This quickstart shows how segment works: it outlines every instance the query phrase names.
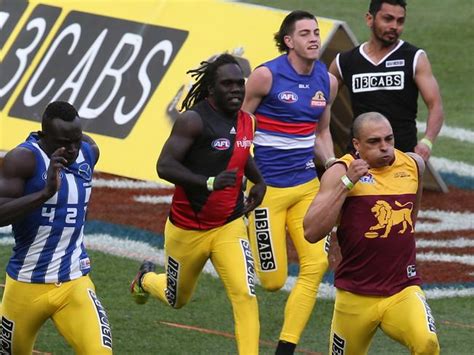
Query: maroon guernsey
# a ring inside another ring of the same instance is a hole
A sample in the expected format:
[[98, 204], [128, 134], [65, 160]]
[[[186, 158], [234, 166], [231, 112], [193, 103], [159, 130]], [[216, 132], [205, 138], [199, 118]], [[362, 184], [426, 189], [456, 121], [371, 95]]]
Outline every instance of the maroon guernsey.
[[[335, 279], [335, 286], [340, 289], [359, 294], [369, 295], [390, 296], [409, 286], [421, 284], [421, 279], [416, 270], [416, 248], [414, 234], [413, 211], [418, 185], [418, 167], [415, 161], [405, 153], [395, 150], [395, 160], [391, 166], [369, 170], [369, 174], [361, 178], [349, 193], [342, 207], [340, 222], [337, 232], [338, 243], [341, 249], [342, 259], [336, 270]], [[354, 157], [348, 154], [340, 159], [347, 167]]]

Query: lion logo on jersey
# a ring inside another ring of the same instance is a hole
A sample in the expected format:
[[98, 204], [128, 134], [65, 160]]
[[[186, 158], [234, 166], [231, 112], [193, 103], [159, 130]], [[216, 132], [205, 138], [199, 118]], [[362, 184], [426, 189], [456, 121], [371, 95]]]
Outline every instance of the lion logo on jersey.
[[[376, 225], [370, 227], [370, 231], [378, 230], [385, 228], [385, 232], [379, 237], [383, 238], [387, 238], [391, 230], [394, 225], [402, 224], [402, 229], [397, 233], [402, 234], [406, 231], [409, 225], [413, 234], [414, 230], [411, 214], [413, 209], [413, 203], [409, 202], [402, 204], [395, 200], [395, 205], [402, 208], [397, 210], [393, 209], [389, 203], [383, 200], [378, 200], [371, 210], [378, 222]], [[379, 236], [377, 232], [367, 232], [364, 237], [371, 238], [375, 238]], [[411, 205], [410, 209], [405, 206]]]

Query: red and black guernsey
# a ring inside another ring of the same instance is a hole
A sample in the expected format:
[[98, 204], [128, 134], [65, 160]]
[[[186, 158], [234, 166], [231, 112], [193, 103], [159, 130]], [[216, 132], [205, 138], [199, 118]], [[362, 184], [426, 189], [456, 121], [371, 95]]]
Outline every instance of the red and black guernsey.
[[171, 206], [170, 219], [173, 224], [181, 228], [191, 230], [207, 230], [221, 226], [243, 215], [244, 199], [242, 188], [242, 180], [246, 164], [249, 157], [254, 133], [252, 116], [243, 111], [239, 111], [237, 119], [232, 119], [214, 110], [207, 101], [201, 101], [191, 109], [199, 114], [203, 123], [203, 132], [195, 141], [182, 163], [193, 172], [209, 177], [214, 176], [225, 170], [237, 169], [237, 182], [235, 186], [211, 192], [205, 187], [198, 187], [176, 186]]

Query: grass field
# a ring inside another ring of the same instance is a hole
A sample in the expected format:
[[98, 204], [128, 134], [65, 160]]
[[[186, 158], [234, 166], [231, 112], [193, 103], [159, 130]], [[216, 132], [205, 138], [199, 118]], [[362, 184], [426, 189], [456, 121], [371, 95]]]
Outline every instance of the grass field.
[[[474, 62], [472, 58], [472, 49], [474, 45], [474, 27], [471, 22], [474, 15], [474, 5], [472, 1], [458, 0], [417, 0], [408, 2], [406, 26], [402, 38], [426, 50], [442, 92], [446, 124], [452, 126], [473, 130], [474, 98]], [[337, 19], [347, 22], [350, 28], [356, 36], [359, 42], [363, 42], [369, 38], [369, 31], [365, 24], [365, 14], [368, 8], [369, 0], [339, 0], [321, 1], [299, 0], [288, 1], [282, 0], [254, 0], [245, 2], [275, 7], [288, 10], [301, 9], [310, 11], [318, 16]], [[469, 144], [447, 138], [438, 141], [434, 148], [433, 155], [464, 162], [474, 165], [474, 157], [471, 152], [474, 148], [474, 141]], [[419, 120], [425, 121], [427, 112], [420, 97], [419, 106]]]
[[[140, 262], [112, 256], [98, 252], [90, 252], [93, 265], [92, 277], [95, 283], [99, 297], [107, 310], [113, 333], [115, 354], [227, 354], [236, 353], [235, 343], [233, 339], [221, 335], [205, 334], [192, 330], [184, 330], [159, 323], [164, 321], [220, 331], [233, 334], [233, 326], [231, 309], [220, 281], [208, 275], [202, 275], [195, 294], [191, 302], [181, 310], [174, 310], [153, 299], [143, 306], [135, 305], [128, 292], [129, 284]], [[467, 298], [431, 300], [430, 304], [437, 320], [437, 326], [443, 353], [456, 355], [472, 353], [471, 349], [474, 314], [467, 311], [471, 306], [472, 300]], [[273, 354], [274, 344], [281, 328], [283, 311], [287, 293], [283, 292], [271, 293], [263, 292], [259, 287], [258, 291], [261, 326], [261, 340], [265, 342], [261, 347], [261, 354]], [[298, 348], [327, 353], [328, 339], [333, 302], [326, 300], [320, 300]], [[41, 331], [34, 349], [55, 354], [71, 354], [71, 350], [50, 322]], [[407, 354], [405, 349], [378, 331], [371, 348], [370, 354]], [[0, 264], [5, 265], [10, 253], [10, 247], [0, 247]]]

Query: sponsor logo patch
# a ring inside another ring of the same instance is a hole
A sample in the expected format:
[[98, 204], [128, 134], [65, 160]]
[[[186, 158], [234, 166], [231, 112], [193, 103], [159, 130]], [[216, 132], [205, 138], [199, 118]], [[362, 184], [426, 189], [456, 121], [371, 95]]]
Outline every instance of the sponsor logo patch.
[[96, 310], [100, 326], [101, 340], [102, 346], [112, 349], [112, 337], [111, 330], [107, 314], [99, 299], [97, 297], [94, 291], [90, 289], [87, 290]]
[[309, 84], [300, 84], [299, 83], [298, 88], [303, 89], [308, 89], [310, 88]]
[[325, 107], [326, 105], [326, 99], [323, 92], [321, 91], [317, 91], [311, 100], [311, 107]]
[[408, 265], [407, 268], [407, 276], [408, 278], [412, 278], [416, 276], [417, 275], [416, 270], [416, 265]]
[[80, 260], [80, 270], [83, 270], [90, 269], [90, 260], [89, 258], [85, 258]]
[[305, 169], [307, 170], [308, 169], [315, 169], [315, 167], [314, 160], [312, 159], [308, 161], [307, 161], [305, 165]]
[[404, 71], [392, 71], [394, 72], [376, 73], [364, 73], [353, 75], [352, 80], [352, 91], [355, 93], [376, 91], [383, 90], [403, 90], [404, 86]]
[[270, 225], [269, 215], [268, 208], [257, 208], [254, 213], [255, 217], [255, 228], [257, 245], [260, 268], [263, 271], [272, 271], [277, 269], [276, 261], [274, 255], [271, 238]]
[[367, 184], [374, 184], [375, 182], [375, 181], [372, 174], [368, 173], [367, 175], [362, 176], [359, 180], [360, 183]]
[[285, 91], [278, 94], [278, 99], [283, 102], [286, 103], [294, 103], [298, 101], [298, 95], [295, 93], [291, 91]]
[[1, 323], [1, 332], [0, 353], [3, 354], [12, 354], [12, 347], [13, 335], [15, 327], [15, 323], [4, 316], [2, 316]]
[[385, 65], [387, 68], [394, 67], [401, 67], [405, 66], [405, 60], [403, 59], [398, 59], [400, 60], [396, 60], [386, 61]]
[[177, 299], [177, 288], [179, 276], [179, 270], [180, 266], [179, 262], [174, 259], [170, 256], [168, 256], [166, 271], [167, 277], [167, 287], [165, 293], [168, 303], [173, 307], [175, 307]]
[[248, 289], [250, 295], [254, 296], [256, 295], [255, 290], [255, 264], [254, 260], [249, 243], [249, 241], [244, 239], [240, 239], [240, 241], [244, 257], [245, 262], [246, 276]]
[[407, 178], [411, 176], [409, 173], [405, 172], [401, 171], [403, 172], [398, 172], [394, 174], [394, 178]]
[[346, 341], [335, 333], [333, 333], [332, 343], [331, 354], [334, 355], [341, 355], [345, 354], [345, 345]]
[[218, 150], [226, 150], [230, 148], [230, 140], [226, 138], [220, 138], [213, 140], [211, 144], [212, 148], [214, 148]]
[[248, 138], [244, 136], [242, 140], [238, 140], [236, 141], [236, 145], [238, 148], [242, 148], [246, 149], [251, 147], [252, 143], [252, 140], [246, 139]]

